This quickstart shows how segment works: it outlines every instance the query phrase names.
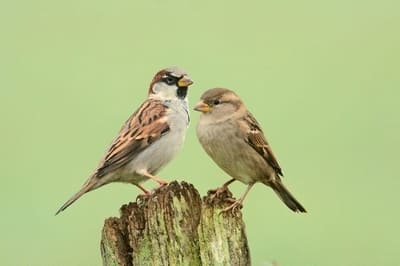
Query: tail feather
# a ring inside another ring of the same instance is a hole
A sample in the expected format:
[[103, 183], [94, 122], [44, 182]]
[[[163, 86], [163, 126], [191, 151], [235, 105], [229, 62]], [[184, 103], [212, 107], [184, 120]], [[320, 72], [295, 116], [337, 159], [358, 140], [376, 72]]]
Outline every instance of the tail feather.
[[293, 211], [296, 212], [303, 212], [303, 213], [307, 212], [306, 210], [295, 198], [287, 189], [280, 180], [276, 180], [268, 184], [286, 205], [288, 207]]
[[71, 205], [77, 200], [84, 194], [96, 188], [94, 187], [95, 183], [90, 180], [89, 181], [85, 183], [79, 191], [71, 197], [68, 201], [64, 203], [61, 207], [56, 213], [55, 215], [57, 215], [61, 212], [63, 211]]

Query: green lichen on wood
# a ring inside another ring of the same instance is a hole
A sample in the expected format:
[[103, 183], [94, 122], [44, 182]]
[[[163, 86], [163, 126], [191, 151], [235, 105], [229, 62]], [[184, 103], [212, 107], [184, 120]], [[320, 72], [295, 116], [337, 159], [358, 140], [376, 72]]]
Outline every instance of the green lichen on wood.
[[232, 194], [228, 190], [210, 201], [210, 196], [204, 198], [202, 208], [202, 217], [200, 225], [198, 229], [199, 233], [200, 252], [203, 265], [250, 265], [250, 255], [241, 212], [220, 212], [226, 207], [230, 205], [223, 199], [232, 197]]
[[186, 265], [190, 266], [205, 265], [250, 265], [250, 259], [243, 221], [240, 212], [219, 214], [227, 204], [223, 199], [224, 195], [215, 198], [212, 202], [207, 197], [202, 201], [196, 189], [191, 185], [184, 182], [180, 183], [172, 182], [167, 186], [160, 188], [150, 196], [121, 207], [121, 218], [108, 218], [103, 229], [101, 246], [103, 265]]
[[193, 234], [196, 230], [198, 223], [198, 219], [192, 218], [200, 215], [194, 212], [200, 208], [200, 198], [198, 194], [188, 193], [192, 188], [186, 184], [182, 184], [182, 188], [177, 182], [171, 183], [168, 187], [162, 188], [146, 200], [145, 212], [144, 213], [146, 221], [143, 231], [143, 238], [139, 240], [139, 245], [144, 248], [135, 249], [133, 259], [134, 265], [151, 265], [197, 265], [198, 257], [196, 243], [192, 240], [197, 238], [197, 234]]
[[103, 261], [103, 265], [117, 266], [120, 265], [129, 265], [131, 258], [131, 249], [128, 244], [126, 240], [126, 236], [124, 236], [124, 232], [121, 230], [120, 221], [118, 218], [110, 218], [105, 221], [102, 233], [101, 248], [102, 255]]

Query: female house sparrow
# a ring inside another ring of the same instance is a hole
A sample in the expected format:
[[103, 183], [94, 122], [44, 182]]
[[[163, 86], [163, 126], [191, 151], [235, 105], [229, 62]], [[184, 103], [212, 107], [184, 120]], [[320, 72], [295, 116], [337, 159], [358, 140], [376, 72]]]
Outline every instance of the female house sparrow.
[[154, 77], [149, 88], [148, 97], [125, 123], [100, 162], [95, 172], [91, 175], [78, 192], [74, 195], [57, 211], [56, 215], [68, 207], [84, 194], [111, 182], [124, 182], [134, 184], [146, 194], [150, 193], [139, 184], [145, 180], [152, 179], [161, 186], [168, 183], [155, 175], [162, 167], [172, 160], [183, 144], [187, 128], [189, 123], [188, 102], [186, 97], [188, 88], [193, 82], [184, 71], [175, 67], [160, 70]]
[[222, 211], [234, 210], [241, 206], [247, 194], [256, 182], [260, 182], [272, 188], [275, 192], [288, 207], [295, 212], [306, 212], [305, 208], [297, 201], [285, 187], [282, 182], [280, 176], [283, 176], [282, 171], [258, 123], [254, 117], [246, 108], [246, 107], [239, 97], [231, 90], [220, 88], [215, 88], [207, 91], [201, 96], [201, 101], [195, 106], [194, 110], [202, 112], [197, 128], [197, 136], [204, 149], [207, 153], [216, 163], [220, 167], [233, 178], [224, 184], [221, 188], [217, 189], [216, 193], [220, 193], [226, 189], [228, 185], [237, 180], [249, 185], [244, 194], [244, 195], [230, 206]]

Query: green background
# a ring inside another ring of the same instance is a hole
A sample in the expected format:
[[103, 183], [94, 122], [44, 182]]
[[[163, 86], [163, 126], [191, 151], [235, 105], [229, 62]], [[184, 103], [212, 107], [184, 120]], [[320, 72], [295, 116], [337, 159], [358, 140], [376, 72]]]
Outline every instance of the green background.
[[[291, 213], [268, 187], [257, 185], [247, 198], [243, 209], [253, 265], [267, 266], [274, 262], [287, 266], [296, 265], [400, 265], [399, 246], [399, 166], [400, 122], [399, 94], [400, 78], [400, 1], [203, 1], [93, 1], [16, 1], [0, 2], [0, 114], [1, 122], [0, 265], [100, 265], [100, 233], [105, 217], [118, 215], [118, 206], [133, 200], [140, 191], [131, 185], [112, 184], [86, 195], [59, 216], [54, 216], [55, 211], [73, 194], [93, 171], [104, 151], [124, 121], [146, 97], [149, 82], [156, 71], [164, 67], [176, 65], [186, 69], [195, 82], [190, 90], [189, 99], [192, 106], [196, 103], [203, 91], [213, 86], [224, 86], [234, 90], [240, 95], [261, 124], [285, 173], [284, 182], [310, 213], [303, 215]], [[179, 179], [194, 183], [202, 195], [229, 179], [205, 154], [196, 139], [195, 130], [198, 113], [191, 111], [192, 121], [183, 151], [159, 175], [168, 180]], [[245, 191], [245, 186], [239, 183], [231, 186], [236, 197]], [[149, 188], [156, 186], [150, 181], [143, 184]]]

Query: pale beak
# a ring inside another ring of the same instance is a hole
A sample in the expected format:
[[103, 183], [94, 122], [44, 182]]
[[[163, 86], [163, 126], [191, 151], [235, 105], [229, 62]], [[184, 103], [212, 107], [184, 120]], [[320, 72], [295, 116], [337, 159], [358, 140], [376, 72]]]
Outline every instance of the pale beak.
[[178, 87], [187, 87], [191, 85], [192, 83], [193, 85], [193, 82], [189, 77], [185, 75], [186, 76], [184, 76], [180, 79], [179, 79], [177, 83], [178, 85]]
[[211, 111], [211, 107], [207, 104], [202, 101], [198, 102], [194, 108], [194, 110], [204, 113], [207, 113]]

